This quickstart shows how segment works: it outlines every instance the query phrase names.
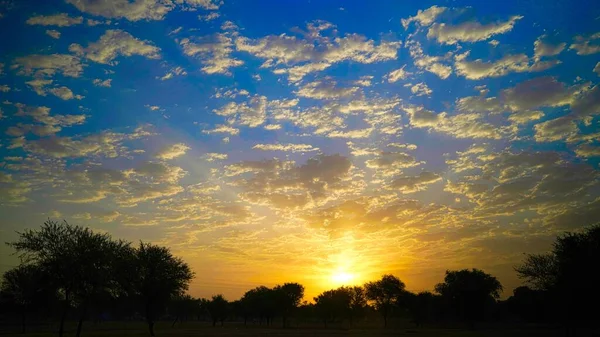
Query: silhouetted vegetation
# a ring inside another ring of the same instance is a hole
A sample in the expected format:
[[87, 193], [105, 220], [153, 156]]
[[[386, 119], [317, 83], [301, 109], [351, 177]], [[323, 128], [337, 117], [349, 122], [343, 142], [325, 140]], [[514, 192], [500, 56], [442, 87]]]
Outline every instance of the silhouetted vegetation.
[[286, 283], [272, 287], [261, 286], [248, 290], [239, 300], [229, 301], [220, 293], [208, 299], [195, 298], [185, 293], [194, 274], [183, 260], [172, 255], [168, 248], [141, 242], [137, 246], [81, 227], [48, 221], [40, 229], [23, 231], [15, 242], [10, 243], [23, 262], [3, 275], [0, 296], [2, 315], [12, 321], [24, 334], [33, 323], [56, 321], [54, 331], [63, 336], [69, 324], [79, 337], [86, 321], [144, 321], [150, 335], [154, 336], [156, 322], [167, 322], [173, 328], [190, 321], [205, 321], [216, 327], [234, 322], [269, 327], [279, 318], [283, 327], [318, 326], [322, 328], [368, 326], [420, 328], [502, 326], [528, 326], [564, 327], [568, 336], [594, 327], [597, 310], [591, 310], [600, 298], [597, 286], [600, 278], [595, 270], [600, 257], [600, 226], [594, 226], [582, 232], [565, 234], [557, 238], [552, 251], [541, 255], [527, 255], [523, 263], [514, 269], [527, 285], [516, 288], [506, 301], [499, 300], [503, 287], [497, 278], [478, 269], [447, 270], [442, 282], [436, 285], [433, 292], [411, 293], [398, 277], [389, 274], [361, 286], [343, 287], [325, 291], [314, 298], [313, 303], [303, 302], [304, 287], [297, 283]]

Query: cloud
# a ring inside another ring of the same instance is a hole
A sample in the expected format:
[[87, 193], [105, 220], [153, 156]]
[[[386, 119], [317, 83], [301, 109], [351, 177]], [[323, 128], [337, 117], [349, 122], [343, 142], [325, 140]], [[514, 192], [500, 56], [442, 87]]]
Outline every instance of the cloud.
[[59, 31], [55, 30], [46, 30], [45, 33], [51, 37], [55, 39], [59, 39], [61, 35], [61, 33]]
[[220, 17], [220, 14], [217, 12], [213, 12], [206, 15], [198, 15], [198, 19], [206, 22], [214, 20]]
[[156, 158], [164, 160], [169, 160], [174, 159], [183, 155], [190, 149], [190, 147], [183, 143], [175, 143], [177, 144], [170, 145], [163, 148], [159, 151], [157, 153], [155, 156]]
[[411, 92], [417, 96], [429, 96], [431, 95], [433, 91], [423, 82], [415, 84], [411, 88]]
[[421, 45], [418, 41], [413, 40], [409, 40], [406, 44], [408, 46], [410, 54], [413, 59], [413, 63], [418, 67], [425, 70], [435, 74], [442, 79], [448, 78], [452, 73], [452, 69], [450, 66], [440, 63], [448, 58], [447, 56], [434, 56], [426, 55], [423, 51]]
[[143, 41], [136, 38], [127, 32], [120, 30], [107, 30], [97, 42], [90, 43], [86, 49], [78, 44], [71, 44], [68, 49], [79, 56], [85, 57], [90, 60], [99, 63], [113, 65], [117, 63], [114, 60], [120, 56], [128, 56], [139, 55], [147, 58], [154, 59], [160, 58], [160, 49], [147, 41]]
[[34, 80], [29, 81], [25, 82], [27, 85], [31, 87], [31, 89], [35, 91], [38, 95], [42, 96], [46, 96], [47, 92], [47, 90], [46, 86], [47, 86], [53, 83], [53, 80], [34, 79]]
[[30, 18], [25, 22], [30, 25], [54, 26], [63, 27], [82, 24], [83, 20], [82, 16], [76, 17], [70, 17], [65, 13], [61, 13], [53, 15], [45, 16], [35, 16]]
[[457, 138], [477, 138], [502, 139], [504, 130], [484, 121], [482, 113], [465, 113], [449, 116], [445, 113], [436, 114], [421, 107], [408, 106], [403, 108], [408, 114], [411, 126], [419, 128], [426, 128], [451, 135]]
[[600, 52], [600, 43], [595, 40], [600, 40], [600, 32], [587, 36], [576, 36], [574, 39], [575, 42], [570, 45], [569, 49], [577, 51], [577, 55], [589, 55], [594, 54]]
[[564, 83], [559, 82], [555, 77], [544, 76], [524, 81], [511, 88], [503, 90], [502, 94], [504, 101], [509, 108], [514, 111], [520, 111], [533, 109], [541, 107], [555, 107], [567, 105], [571, 103], [576, 93], [580, 90], [579, 86], [566, 87]]
[[375, 169], [383, 176], [393, 176], [398, 174], [402, 172], [402, 169], [414, 167], [420, 165], [421, 163], [416, 161], [415, 157], [409, 154], [402, 152], [393, 152], [385, 151], [378, 154], [376, 158], [365, 161], [367, 167]]
[[595, 66], [593, 70], [593, 72], [595, 72], [599, 77], [600, 75], [600, 62], [598, 62]]
[[319, 80], [308, 83], [300, 87], [300, 89], [295, 92], [297, 96], [316, 99], [339, 99], [349, 97], [355, 94], [360, 91], [360, 87], [339, 87], [335, 81], [329, 79], [327, 80]]
[[67, 100], [76, 99], [80, 100], [84, 98], [83, 96], [79, 95], [74, 95], [73, 93], [68, 87], [62, 86], [63, 87], [58, 87], [50, 89], [49, 92], [63, 100]]
[[504, 76], [513, 72], [538, 72], [543, 71], [560, 64], [559, 60], [540, 61], [531, 59], [526, 54], [516, 54], [512, 55], [508, 54], [497, 60], [486, 62], [481, 59], [477, 59], [473, 61], [467, 61], [466, 58], [470, 52], [455, 57], [455, 68], [458, 74], [470, 79], [477, 80], [489, 77], [497, 77]]
[[63, 76], [74, 77], [79, 77], [83, 70], [83, 66], [78, 57], [64, 54], [58, 54], [42, 55], [35, 54], [16, 58], [14, 59], [12, 67], [14, 69], [19, 69], [19, 74], [22, 75], [40, 77], [52, 76], [60, 72]]
[[228, 125], [216, 125], [215, 128], [201, 131], [206, 134], [223, 133], [224, 133], [232, 135], [238, 135], [240, 130], [236, 128], [232, 127]]
[[266, 121], [266, 116], [267, 100], [265, 96], [253, 96], [246, 102], [239, 103], [231, 102], [218, 109], [212, 111], [218, 115], [227, 117], [229, 124], [241, 125], [251, 127], [258, 127]]
[[188, 74], [186, 70], [185, 72], [185, 69], [179, 66], [176, 67], [172, 68], [163, 76], [159, 78], [161, 79], [159, 80], [164, 81], [170, 79], [171, 79], [175, 76], [185, 76]]
[[400, 68], [393, 71], [384, 76], [385, 77], [389, 83], [394, 83], [398, 81], [399, 80], [405, 79], [411, 74], [403, 69], [407, 66], [405, 65]]
[[95, 79], [94, 78], [93, 83], [95, 86], [104, 87], [111, 87], [111, 83], [112, 79], [108, 79], [104, 80], [100, 79]]
[[4, 92], [5, 93], [11, 90], [11, 88], [7, 85], [0, 85], [0, 92]]
[[596, 146], [589, 144], [582, 144], [575, 148], [575, 152], [577, 156], [582, 157], [588, 158], [591, 157], [599, 157], [600, 155], [600, 147], [596, 145]]
[[182, 39], [180, 43], [186, 55], [199, 58], [204, 66], [200, 69], [207, 74], [218, 74], [231, 75], [230, 68], [234, 68], [243, 65], [243, 61], [230, 57], [233, 50], [233, 39], [225, 34], [218, 33], [218, 34], [197, 39], [197, 43], [192, 42], [187, 38]]
[[73, 5], [80, 11], [94, 15], [109, 18], [124, 18], [131, 21], [146, 20], [161, 20], [173, 7], [171, 1], [143, 0], [137, 0], [133, 2], [126, 0], [116, 0], [109, 2], [90, 0], [67, 0], [67, 2]]
[[272, 151], [297, 152], [308, 152], [317, 151], [320, 149], [308, 144], [276, 144], [256, 144], [251, 148], [264, 151]]
[[563, 140], [575, 135], [579, 130], [576, 124], [572, 119], [565, 117], [560, 117], [555, 119], [543, 122], [535, 125], [535, 140], [539, 142], [550, 142], [554, 141]]
[[555, 56], [559, 54], [563, 51], [566, 46], [566, 43], [553, 44], [544, 42], [547, 36], [542, 34], [534, 43], [534, 58], [538, 58], [550, 56]]
[[419, 175], [413, 176], [403, 176], [395, 178], [390, 184], [390, 188], [396, 189], [404, 193], [411, 193], [423, 190], [427, 188], [427, 185], [440, 181], [441, 177], [433, 172], [423, 171]]
[[406, 30], [410, 24], [414, 22], [423, 26], [428, 26], [435, 22], [436, 19], [448, 9], [445, 7], [439, 7], [435, 5], [425, 10], [418, 10], [416, 15], [403, 20], [402, 18], [401, 23]]
[[228, 155], [224, 153], [208, 153], [203, 156], [208, 162], [213, 162], [219, 160], [226, 160], [228, 157]]
[[274, 74], [288, 74], [288, 79], [292, 82], [297, 82], [309, 73], [325, 70], [334, 64], [345, 61], [352, 61], [364, 64], [368, 64], [390, 60], [397, 58], [397, 49], [402, 45], [399, 41], [381, 42], [377, 44], [361, 35], [355, 34], [347, 34], [342, 37], [323, 36], [321, 32], [331, 30], [334, 26], [326, 22], [318, 22], [308, 24], [308, 39], [302, 39], [284, 34], [278, 35], [271, 35], [254, 40], [244, 37], [240, 37], [235, 40], [236, 50], [249, 53], [254, 56], [265, 60], [261, 67], [266, 68], [274, 68]]
[[428, 39], [436, 39], [439, 43], [450, 44], [455, 44], [459, 42], [474, 42], [486, 40], [495, 35], [507, 33], [512, 30], [516, 22], [524, 17], [520, 16], [512, 16], [506, 21], [497, 21], [486, 25], [476, 21], [468, 21], [455, 25], [451, 25], [443, 23], [434, 23], [429, 29], [427, 35]]

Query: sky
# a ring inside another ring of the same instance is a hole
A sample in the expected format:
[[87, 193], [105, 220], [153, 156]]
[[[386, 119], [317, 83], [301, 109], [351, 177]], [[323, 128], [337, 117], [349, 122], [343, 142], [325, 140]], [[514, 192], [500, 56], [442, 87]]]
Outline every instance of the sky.
[[[135, 242], [142, 240], [169, 247], [196, 271], [189, 293], [206, 297], [219, 292], [234, 300], [251, 287], [289, 282], [303, 283], [308, 300], [327, 289], [373, 280], [388, 272], [401, 278], [412, 291], [431, 290], [448, 269], [479, 268], [497, 277], [505, 287], [504, 298], [521, 283], [512, 268], [528, 253], [548, 252], [556, 235], [581, 229], [600, 218], [599, 160], [600, 156], [600, 7], [593, 1], [350, 1], [128, 0], [0, 1], [0, 128], [0, 241], [12, 241], [23, 228], [37, 229], [48, 218], [87, 227]], [[9, 246], [0, 245], [0, 272], [19, 263]]]

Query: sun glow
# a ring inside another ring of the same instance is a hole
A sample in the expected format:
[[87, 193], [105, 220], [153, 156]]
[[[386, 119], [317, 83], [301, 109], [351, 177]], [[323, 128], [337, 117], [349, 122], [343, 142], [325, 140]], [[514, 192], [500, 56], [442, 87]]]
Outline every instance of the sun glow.
[[340, 286], [351, 285], [355, 278], [356, 277], [352, 274], [344, 271], [337, 271], [332, 274], [330, 278], [332, 283], [337, 286]]

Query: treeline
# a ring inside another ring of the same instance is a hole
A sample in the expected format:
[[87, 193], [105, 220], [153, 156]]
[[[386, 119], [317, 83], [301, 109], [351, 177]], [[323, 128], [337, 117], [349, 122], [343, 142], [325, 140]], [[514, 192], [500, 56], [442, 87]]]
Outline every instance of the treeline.
[[384, 275], [378, 280], [366, 283], [362, 286], [343, 287], [326, 291], [312, 299], [311, 303], [304, 301], [304, 287], [297, 283], [287, 283], [273, 287], [262, 286], [249, 290], [239, 300], [229, 301], [219, 294], [209, 299], [194, 298], [184, 293], [194, 274], [183, 261], [171, 255], [167, 248], [141, 243], [137, 246], [83, 228], [49, 221], [38, 230], [21, 233], [18, 240], [9, 244], [19, 253], [24, 263], [4, 274], [0, 298], [6, 314], [19, 314], [24, 332], [30, 319], [57, 319], [59, 336], [63, 336], [65, 320], [77, 320], [77, 336], [80, 336], [84, 320], [146, 320], [150, 334], [154, 336], [154, 322], [167, 319], [172, 326], [188, 320], [210, 321], [213, 326], [231, 321], [246, 325], [309, 326], [353, 326], [379, 320], [384, 328], [393, 320], [410, 321], [417, 327], [459, 326], [473, 328], [482, 322], [489, 324], [530, 324], [565, 327], [568, 334], [575, 335], [577, 329], [584, 329], [594, 324], [598, 310], [592, 309], [600, 299], [600, 274], [596, 271], [600, 257], [600, 225], [578, 233], [568, 233], [557, 238], [550, 254], [527, 255], [523, 263], [514, 269], [527, 285], [515, 289], [511, 297], [503, 301], [499, 300], [503, 287], [496, 277], [477, 269], [447, 271], [443, 280], [430, 291], [414, 293], [407, 290], [404, 282], [394, 275]]

